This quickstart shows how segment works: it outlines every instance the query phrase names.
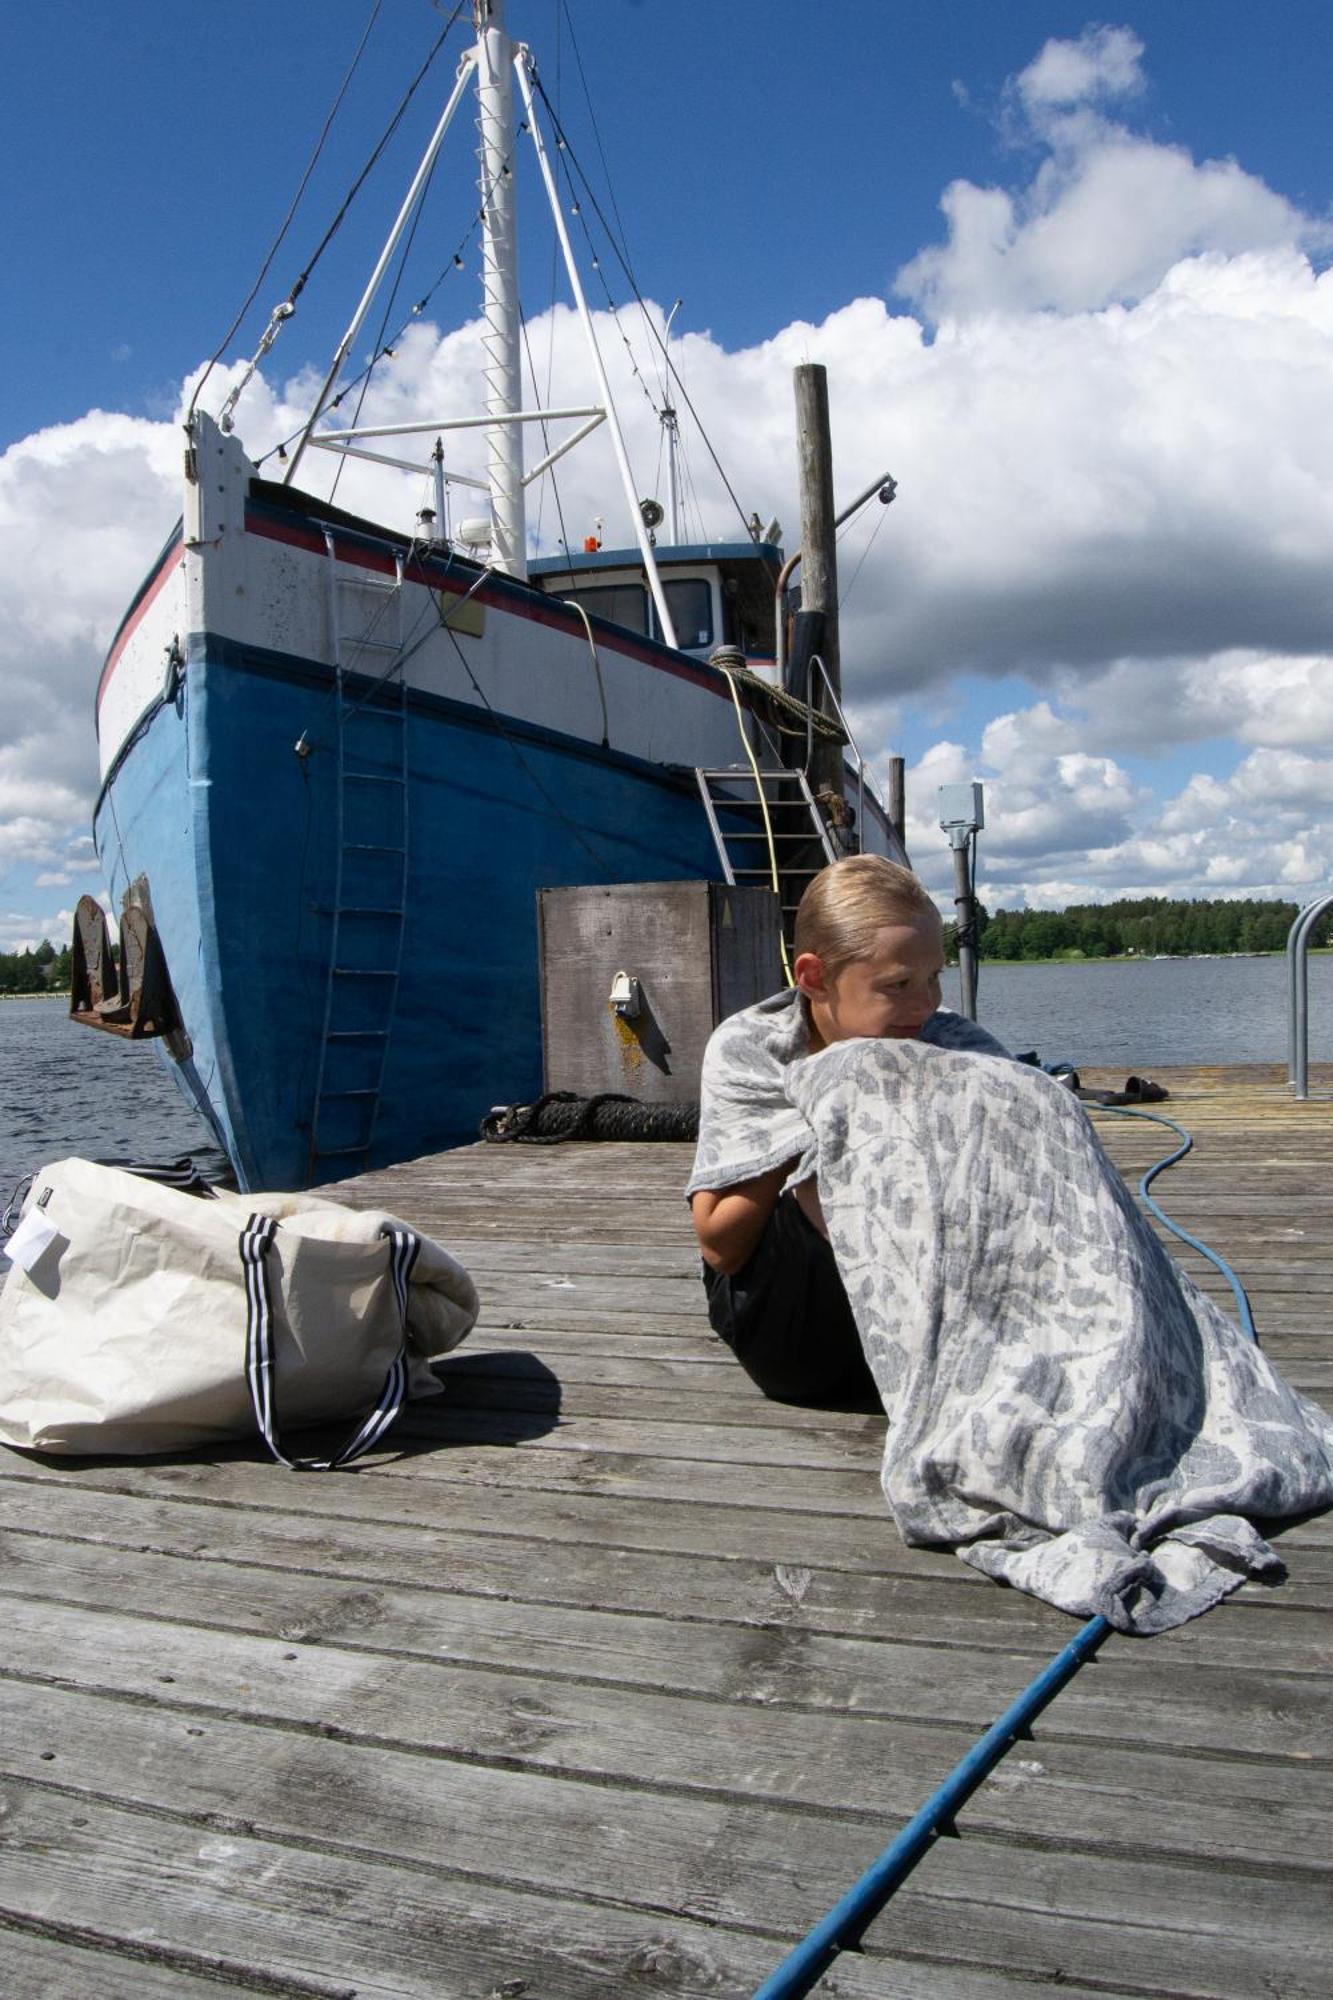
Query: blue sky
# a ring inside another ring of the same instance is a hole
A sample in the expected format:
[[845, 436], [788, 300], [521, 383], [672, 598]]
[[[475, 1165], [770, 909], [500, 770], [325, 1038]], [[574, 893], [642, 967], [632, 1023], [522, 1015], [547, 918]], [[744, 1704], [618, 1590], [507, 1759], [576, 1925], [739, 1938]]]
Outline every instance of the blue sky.
[[[1326, 210], [1333, 190], [1328, 94], [1333, 67], [1333, 10], [1319, 0], [1154, 0], [1104, 12], [1031, 0], [846, 0], [837, 9], [785, 0], [509, 0], [509, 30], [538, 49], [544, 82], [571, 126], [589, 129], [568, 21], [572, 21], [642, 288], [657, 300], [685, 296], [685, 322], [710, 328], [728, 348], [751, 344], [794, 318], [818, 320], [860, 293], [886, 294], [899, 267], [940, 234], [939, 196], [949, 180], [1021, 177], [1024, 147], [996, 131], [1005, 85], [1050, 37], [1077, 37], [1091, 20], [1127, 20], [1147, 43], [1150, 77], [1135, 118], [1140, 128], [1203, 157], [1230, 156], [1303, 208]], [[5, 440], [98, 406], [149, 410], [174, 400], [182, 373], [212, 347], [248, 286], [371, 9], [369, 0], [227, 0], [183, 6], [180, 0], [50, 0], [5, 12], [7, 91], [0, 146], [9, 212], [5, 234], [12, 306], [0, 328]], [[443, 20], [424, 0], [390, 0], [370, 43], [349, 113], [364, 151]], [[332, 300], [287, 337], [316, 361], [336, 339]], [[396, 158], [405, 162], [436, 101], [424, 91]], [[358, 147], [350, 140], [321, 187], [341, 194]], [[361, 272], [373, 228], [351, 227], [348, 270]], [[303, 248], [326, 214], [312, 194]]]
[[[1068, 894], [1301, 892], [1333, 871], [1323, 809], [1333, 768], [1327, 479], [1333, 460], [1333, 322], [1325, 287], [1333, 196], [1327, 105], [1333, 21], [1327, 5], [1145, 0], [1099, 13], [1040, 0], [803, 0], [510, 0], [510, 31], [531, 40], [580, 159], [600, 185], [604, 154], [642, 292], [664, 309], [677, 297], [681, 364], [749, 501], [794, 519], [785, 425], [793, 360], [828, 360], [842, 488], [892, 463], [903, 486], [848, 599], [849, 685], [869, 750], [904, 749], [916, 766], [917, 856], [929, 880], [948, 867], [928, 844], [934, 782], [977, 770], [989, 781], [994, 831], [981, 855], [991, 900], [1057, 902]], [[0, 656], [0, 947], [52, 924], [90, 882], [84, 836], [95, 783], [88, 714], [100, 650], [174, 511], [165, 472], [183, 382], [219, 341], [276, 227], [371, 8], [370, 0], [48, 2], [5, 12], [6, 115], [0, 124], [9, 309], [0, 324], [0, 585], [10, 610]], [[248, 352], [447, 14], [421, 0], [386, 0], [333, 142], [229, 361]], [[266, 445], [303, 371], [327, 355], [454, 66], [459, 29], [384, 164], [267, 367], [251, 425]], [[472, 244], [430, 303], [430, 332], [448, 338], [475, 311]], [[466, 197], [440, 198], [413, 281], [434, 275], [467, 231]], [[550, 241], [531, 220], [522, 239], [526, 306], [537, 322], [549, 302]], [[48, 550], [73, 541], [85, 575], [55, 608], [35, 587]], [[119, 452], [144, 453], [144, 481], [131, 499], [109, 467]], [[844, 581], [863, 550], [866, 522], [845, 543]], [[700, 459], [696, 487], [704, 512], [719, 498]]]

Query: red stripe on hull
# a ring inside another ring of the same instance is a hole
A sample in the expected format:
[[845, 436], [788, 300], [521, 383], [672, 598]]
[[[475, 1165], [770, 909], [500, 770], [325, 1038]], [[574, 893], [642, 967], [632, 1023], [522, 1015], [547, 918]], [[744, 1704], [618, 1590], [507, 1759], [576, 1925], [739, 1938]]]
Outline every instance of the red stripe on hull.
[[105, 660], [97, 688], [95, 707], [99, 713], [104, 696], [115, 668], [137, 626], [162, 589], [167, 577], [183, 553], [183, 539], [171, 544], [156, 571], [143, 586], [138, 600], [126, 617]]
[[[486, 604], [500, 614], [520, 618], [587, 641], [582, 621], [553, 600], [517, 601], [502, 586], [482, 585], [473, 594], [473, 600]], [[655, 670], [665, 672], [729, 699], [724, 678], [716, 671], [636, 645], [632, 640], [611, 639], [602, 635], [598, 644]], [[252, 517], [247, 511], [246, 532], [324, 555], [323, 531]], [[387, 575], [396, 573], [392, 554], [343, 540], [333, 531], [335, 555], [342, 561]], [[467, 593], [431, 574], [422, 563], [408, 563], [405, 578], [426, 587], [461, 597]]]

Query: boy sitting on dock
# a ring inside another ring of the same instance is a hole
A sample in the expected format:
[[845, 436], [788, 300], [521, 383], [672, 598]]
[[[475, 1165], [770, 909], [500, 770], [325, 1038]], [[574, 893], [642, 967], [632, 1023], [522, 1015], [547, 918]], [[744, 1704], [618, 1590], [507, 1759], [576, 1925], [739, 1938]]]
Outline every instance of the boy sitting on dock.
[[1255, 1526], [1333, 1505], [1333, 1420], [1279, 1377], [1257, 1345], [1167, 1255], [1098, 1142], [1074, 1094], [1038, 1070], [1009, 1060], [990, 1035], [938, 1006], [943, 928], [919, 881], [883, 859], [860, 855], [835, 864], [813, 880], [797, 914], [795, 989], [735, 1015], [717, 1028], [705, 1053], [699, 1146], [688, 1191], [707, 1270], [711, 1321], [769, 1397], [844, 1404], [876, 1388], [887, 1422], [880, 1484], [908, 1544], [953, 1547], [964, 1562], [1080, 1616], [1103, 1615], [1118, 1629], [1149, 1635], [1199, 1615], [1249, 1578], [1274, 1579], [1283, 1565]]
[[710, 1322], [768, 1398], [810, 1404], [879, 1401], [820, 1210], [809, 1130], [780, 1090], [783, 1067], [852, 1037], [918, 1039], [939, 1047], [1003, 1057], [1008, 1051], [977, 1025], [940, 1007], [940, 979], [945, 963], [943, 926], [935, 905], [917, 876], [882, 857], [865, 853], [839, 861], [815, 876], [801, 900], [795, 927], [794, 987], [730, 1017], [711, 1036], [703, 1063], [699, 1146], [687, 1190], [704, 1263]]

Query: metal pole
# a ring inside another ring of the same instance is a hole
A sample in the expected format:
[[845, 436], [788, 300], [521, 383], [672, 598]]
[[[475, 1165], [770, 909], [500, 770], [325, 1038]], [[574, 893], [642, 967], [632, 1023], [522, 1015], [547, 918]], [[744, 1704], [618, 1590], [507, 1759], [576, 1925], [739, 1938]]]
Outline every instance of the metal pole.
[[971, 941], [972, 928], [975, 914], [969, 867], [969, 832], [964, 827], [949, 828], [950, 844], [953, 855], [961, 996], [961, 1012], [969, 1020], [976, 1020], [977, 969], [975, 948]]
[[654, 555], [635, 492], [633, 476], [607, 376], [571, 246], [556, 186], [537, 119], [528, 70], [529, 53], [522, 45], [515, 51], [514, 66], [564, 263], [605, 406], [615, 454], [664, 642], [674, 650], [679, 646]]
[[[475, 0], [478, 35], [478, 101], [481, 171], [485, 410], [493, 418], [504, 418], [521, 407], [522, 387], [514, 175], [512, 169], [513, 139], [512, 68], [515, 47], [504, 30], [504, 0]], [[499, 569], [524, 580], [527, 572], [522, 430], [518, 425], [496, 421], [487, 433], [488, 479], [491, 497], [493, 558]]]
[[1290, 929], [1287, 944], [1289, 1035], [1289, 1085], [1295, 1098], [1302, 1100], [1308, 1098], [1308, 954], [1309, 938], [1323, 914], [1333, 906], [1333, 893], [1315, 899], [1298, 914]]
[[[802, 552], [798, 547], [784, 562], [779, 572], [775, 585], [776, 662], [778, 685], [784, 685], [785, 651], [785, 632], [782, 615], [782, 601], [785, 590], [795, 569], [801, 562]], [[876, 493], [885, 495], [884, 504], [889, 504], [896, 495], [897, 481], [887, 472], [866, 488], [837, 515], [834, 523], [835, 529], [840, 528]]]

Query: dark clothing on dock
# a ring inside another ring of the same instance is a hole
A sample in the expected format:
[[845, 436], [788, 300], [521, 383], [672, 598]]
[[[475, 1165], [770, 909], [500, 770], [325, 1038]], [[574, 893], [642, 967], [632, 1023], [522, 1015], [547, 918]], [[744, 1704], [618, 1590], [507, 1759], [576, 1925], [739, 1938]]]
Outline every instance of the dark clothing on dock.
[[773, 1401], [882, 1407], [829, 1242], [810, 1221], [790, 1190], [781, 1194], [752, 1258], [733, 1276], [703, 1267], [710, 1323], [763, 1393]]

